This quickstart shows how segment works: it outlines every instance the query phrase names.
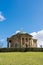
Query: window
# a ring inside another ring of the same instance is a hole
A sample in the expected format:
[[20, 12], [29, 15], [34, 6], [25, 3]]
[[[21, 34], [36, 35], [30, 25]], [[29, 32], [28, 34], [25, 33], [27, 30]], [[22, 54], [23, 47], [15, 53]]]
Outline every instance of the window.
[[26, 38], [26, 42], [28, 42], [28, 38]]
[[22, 44], [24, 45], [24, 41]]
[[31, 38], [28, 39], [31, 40]]
[[9, 40], [10, 43], [13, 41]]
[[26, 48], [28, 48], [28, 45], [26, 43]]
[[22, 43], [24, 46], [24, 38], [22, 38]]
[[15, 48], [19, 47], [18, 46], [17, 42], [16, 44], [15, 42]]
[[24, 38], [22, 38], [22, 41], [24, 41]]
[[22, 43], [24, 43], [24, 38], [22, 38]]

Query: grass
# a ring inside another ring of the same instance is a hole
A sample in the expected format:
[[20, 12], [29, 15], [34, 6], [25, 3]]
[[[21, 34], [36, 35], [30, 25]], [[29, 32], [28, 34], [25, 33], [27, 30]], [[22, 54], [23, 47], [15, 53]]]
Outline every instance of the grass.
[[43, 52], [7, 52], [5, 53], [0, 53], [0, 65], [43, 65]]

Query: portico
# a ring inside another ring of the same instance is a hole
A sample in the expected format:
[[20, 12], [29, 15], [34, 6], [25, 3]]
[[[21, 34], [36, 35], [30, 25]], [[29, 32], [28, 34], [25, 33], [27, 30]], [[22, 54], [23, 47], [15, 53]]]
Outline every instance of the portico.
[[24, 32], [20, 33], [20, 32], [14, 35], [9, 38], [7, 38], [7, 47], [10, 48], [26, 48], [33, 47], [37, 47], [37, 39], [34, 39], [32, 38], [33, 36], [27, 33], [22, 33]]

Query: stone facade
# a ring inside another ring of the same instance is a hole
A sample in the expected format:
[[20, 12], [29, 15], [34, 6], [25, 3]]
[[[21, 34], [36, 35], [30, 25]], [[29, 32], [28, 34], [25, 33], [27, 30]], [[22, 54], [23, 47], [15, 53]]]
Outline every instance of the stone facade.
[[37, 39], [34, 39], [32, 38], [33, 36], [27, 33], [18, 33], [14, 35], [13, 35], [9, 38], [7, 38], [7, 47], [10, 48], [25, 48], [28, 47], [26, 48], [33, 47], [37, 47]]

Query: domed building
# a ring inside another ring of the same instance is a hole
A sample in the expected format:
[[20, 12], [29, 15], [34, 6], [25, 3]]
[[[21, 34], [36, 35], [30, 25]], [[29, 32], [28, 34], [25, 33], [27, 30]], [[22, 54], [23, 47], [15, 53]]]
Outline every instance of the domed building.
[[26, 48], [33, 47], [34, 48], [35, 47], [36, 49], [37, 45], [37, 39], [33, 39], [33, 36], [25, 32], [21, 31], [19, 31], [19, 32], [14, 35], [13, 35], [9, 38], [7, 38], [7, 47], [10, 48]]

